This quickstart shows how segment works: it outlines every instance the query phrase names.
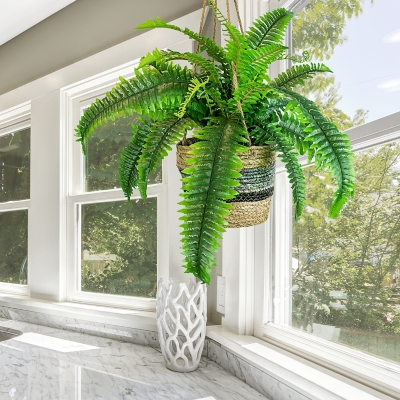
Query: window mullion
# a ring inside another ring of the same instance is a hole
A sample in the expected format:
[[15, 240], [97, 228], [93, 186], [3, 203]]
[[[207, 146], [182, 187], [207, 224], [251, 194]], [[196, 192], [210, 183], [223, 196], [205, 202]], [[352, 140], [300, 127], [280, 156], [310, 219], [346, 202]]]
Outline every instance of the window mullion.
[[273, 303], [274, 321], [279, 324], [290, 324], [291, 320], [291, 245], [292, 205], [292, 199], [291, 188], [286, 173], [281, 173], [276, 175], [275, 183], [274, 206], [274, 233], [273, 244], [274, 252], [273, 259], [274, 263], [273, 276], [274, 287], [273, 298]]
[[0, 212], [14, 211], [26, 209], [29, 209], [30, 200], [20, 200], [22, 201], [17, 201], [4, 203], [0, 203]]

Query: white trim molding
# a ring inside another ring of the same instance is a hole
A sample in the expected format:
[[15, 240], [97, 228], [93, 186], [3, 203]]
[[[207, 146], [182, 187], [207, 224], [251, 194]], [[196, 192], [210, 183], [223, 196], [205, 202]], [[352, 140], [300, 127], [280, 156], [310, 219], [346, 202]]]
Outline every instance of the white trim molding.
[[[31, 124], [31, 102], [27, 102], [0, 112], [0, 137], [29, 128]], [[0, 282], [0, 293], [5, 293], [29, 297], [29, 286], [27, 285], [16, 284]], [[28, 210], [28, 220], [29, 216], [30, 199], [25, 199], [23, 200], [11, 201], [0, 203], [0, 212], [7, 212], [23, 210]], [[29, 239], [28, 241], [28, 254], [29, 252]]]
[[342, 376], [319, 365], [298, 357], [275, 345], [253, 337], [244, 335], [237, 335], [219, 326], [208, 326], [207, 331], [207, 337], [211, 339], [208, 353], [208, 357], [220, 365], [234, 373], [241, 379], [272, 399], [283, 399], [288, 400], [294, 398], [298, 399], [302, 398], [316, 400], [375, 400], [382, 399], [389, 400], [389, 398], [365, 385], [346, 379]]
[[400, 399], [400, 391], [399, 387], [400, 377], [400, 366], [393, 363], [382, 360], [359, 351], [320, 338], [292, 328], [287, 326], [271, 323], [264, 325], [264, 340], [324, 367], [347, 377], [364, 385], [392, 397], [396, 399]]

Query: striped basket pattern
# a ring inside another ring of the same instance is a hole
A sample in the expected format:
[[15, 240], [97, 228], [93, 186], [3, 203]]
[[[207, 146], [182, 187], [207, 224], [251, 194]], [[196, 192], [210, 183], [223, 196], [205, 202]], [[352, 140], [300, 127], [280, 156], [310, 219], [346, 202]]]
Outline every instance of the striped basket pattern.
[[[248, 227], [256, 225], [266, 221], [269, 214], [270, 204], [274, 189], [275, 166], [276, 154], [270, 151], [268, 146], [251, 146], [248, 151], [239, 155], [243, 163], [243, 169], [240, 171], [242, 175], [239, 179], [240, 185], [234, 189], [239, 193], [235, 198], [229, 201], [233, 207], [230, 214], [226, 219], [230, 228]], [[177, 146], [177, 168], [181, 171], [190, 166], [185, 162], [189, 157], [190, 146], [179, 144]]]

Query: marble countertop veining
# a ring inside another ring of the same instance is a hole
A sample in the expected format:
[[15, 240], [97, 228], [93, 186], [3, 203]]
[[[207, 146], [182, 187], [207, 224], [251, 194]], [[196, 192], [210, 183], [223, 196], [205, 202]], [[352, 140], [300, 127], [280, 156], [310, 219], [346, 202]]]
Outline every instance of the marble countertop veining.
[[161, 352], [151, 347], [128, 343], [11, 320], [0, 319], [0, 326], [22, 331], [23, 335], [0, 343], [0, 400], [117, 400], [121, 399], [150, 400], [198, 400], [211, 398], [217, 400], [246, 400], [265, 399], [267, 398], [211, 361], [203, 357], [198, 371], [186, 374], [176, 373], [168, 370], [164, 367]]

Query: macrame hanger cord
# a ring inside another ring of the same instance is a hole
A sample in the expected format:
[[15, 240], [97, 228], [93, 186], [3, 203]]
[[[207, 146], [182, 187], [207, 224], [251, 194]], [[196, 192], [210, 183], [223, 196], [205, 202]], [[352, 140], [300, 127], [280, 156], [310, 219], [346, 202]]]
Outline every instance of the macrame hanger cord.
[[[201, 36], [203, 28], [204, 23], [205, 13], [207, 5], [207, 0], [204, 0], [203, 2], [202, 11], [199, 28], [199, 36]], [[200, 47], [200, 43], [198, 42], [197, 41], [196, 50], [196, 55], [199, 51]], [[195, 69], [195, 65], [193, 65], [194, 70]]]
[[[202, 11], [199, 28], [199, 36], [201, 36], [203, 28], [205, 15], [205, 11], [207, 6], [207, 0], [204, 0], [203, 3]], [[182, 145], [187, 145], [187, 133], [186, 131], [182, 139]], [[195, 54], [198, 54], [200, 49], [200, 43], [198, 42], [197, 41]], [[193, 64], [192, 69], [193, 73], [197, 72], [196, 71], [196, 64]]]
[[227, 17], [227, 21], [230, 25], [231, 24], [230, 11], [230, 7], [229, 0], [226, 0]]
[[244, 31], [242, 21], [240, 15], [238, 4], [237, 0], [234, 0], [235, 7], [237, 16], [240, 29], [241, 32], [244, 36]]
[[[213, 40], [215, 43], [216, 37], [217, 20], [216, 14], [214, 11], [213, 26]], [[218, 8], [218, 0], [214, 0], [216, 8], [217, 6]]]
[[[250, 148], [251, 144], [251, 143], [247, 128], [241, 103], [238, 100], [237, 106], [238, 104], [238, 109], [242, 117], [242, 123], [244, 128], [246, 132], [246, 136], [248, 140], [248, 145]], [[234, 90], [238, 90], [238, 83], [236, 66], [232, 60], [231, 64], [233, 73], [233, 84]], [[227, 20], [228, 24], [231, 24], [229, 0], [226, 0], [227, 16]], [[243, 29], [236, 0], [234, 0], [237, 15], [240, 26], [243, 35]]]

